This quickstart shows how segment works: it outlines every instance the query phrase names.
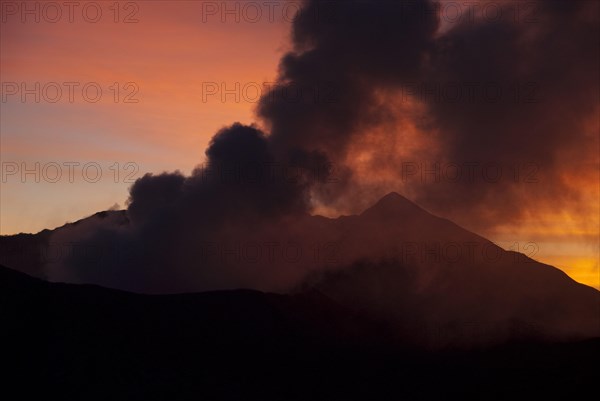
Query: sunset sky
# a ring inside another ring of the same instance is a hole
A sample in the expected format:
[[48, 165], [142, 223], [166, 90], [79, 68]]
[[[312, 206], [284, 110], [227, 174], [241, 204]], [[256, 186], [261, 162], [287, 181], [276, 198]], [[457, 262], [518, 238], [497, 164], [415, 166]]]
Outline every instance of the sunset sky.
[[[101, 1], [86, 8], [87, 1], [74, 9], [71, 22], [67, 6], [58, 10], [44, 2], [15, 2], [1, 0], [0, 67], [2, 86], [0, 156], [3, 165], [0, 198], [0, 234], [5, 235], [54, 228], [109, 208], [125, 209], [129, 189], [134, 181], [147, 173], [179, 170], [186, 175], [205, 160], [204, 152], [216, 131], [235, 122], [269, 128], [256, 113], [258, 98], [277, 78], [280, 59], [291, 48], [290, 27], [299, 2], [254, 2], [259, 8], [246, 7], [244, 2], [228, 2], [232, 10], [223, 10], [222, 2], [190, 1], [148, 1], [120, 2], [117, 15], [113, 2]], [[505, 248], [520, 251], [539, 261], [559, 267], [576, 280], [600, 289], [599, 244], [600, 187], [598, 172], [598, 101], [572, 129], [585, 131], [596, 157], [579, 156], [576, 148], [556, 142], [555, 163], [565, 169], [547, 176], [543, 168], [532, 182], [521, 181], [517, 190], [543, 199], [538, 208], [529, 207], [516, 218], [503, 220], [491, 226], [455, 208], [437, 207], [426, 202], [423, 207], [485, 237]], [[415, 122], [421, 106], [418, 97], [392, 92], [379, 94], [388, 105], [397, 101], [408, 117], [394, 120], [394, 127], [382, 123], [348, 145], [343, 163], [351, 166], [363, 189], [350, 201], [316, 205], [315, 212], [332, 216], [360, 212], [387, 192], [396, 191], [422, 204], [424, 179], [418, 176], [419, 183], [407, 183], [395, 164], [377, 162], [394, 156], [414, 166], [440, 161], [448, 165], [454, 162], [452, 156], [445, 157], [444, 133]], [[552, 182], [543, 180], [560, 178], [566, 187], [579, 189], [572, 195], [565, 195], [556, 208]], [[546, 104], [550, 115], [557, 112], [570, 98], [551, 98]], [[490, 216], [493, 210], [520, 206], [488, 197]], [[438, 28], [438, 36], [456, 27], [448, 13]], [[381, 141], [389, 136], [395, 139], [381, 150]], [[97, 86], [103, 91], [98, 101], [93, 102]], [[74, 88], [73, 99], [69, 99], [69, 85]], [[438, 114], [451, 122], [451, 114]], [[24, 14], [23, 3], [31, 8]], [[222, 86], [231, 92], [221, 93]]]

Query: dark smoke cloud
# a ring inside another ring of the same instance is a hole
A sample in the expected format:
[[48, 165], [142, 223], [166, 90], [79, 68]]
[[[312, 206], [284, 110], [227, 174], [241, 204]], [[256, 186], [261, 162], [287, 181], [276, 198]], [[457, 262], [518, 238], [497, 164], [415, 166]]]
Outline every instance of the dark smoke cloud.
[[[237, 124], [217, 132], [206, 152], [208, 164], [187, 177], [177, 172], [144, 176], [133, 185], [128, 210], [129, 224], [116, 227], [103, 221], [56, 234], [55, 242], [79, 241], [112, 250], [109, 258], [93, 266], [80, 254], [48, 266], [50, 279], [94, 283], [146, 292], [160, 292], [247, 287], [262, 289], [282, 289], [303, 277], [298, 271], [276, 267], [276, 263], [261, 264], [251, 271], [234, 263], [198, 263], [204, 251], [199, 244], [235, 238], [251, 238], [257, 230], [264, 241], [277, 241], [285, 231], [293, 231], [300, 242], [311, 238], [311, 230], [326, 230], [320, 225], [290, 229], [285, 225], [311, 212], [315, 206], [362, 206], [389, 191], [399, 190], [429, 209], [467, 221], [471, 218], [484, 227], [518, 218], [536, 208], [561, 207], [578, 201], [582, 192], [570, 179], [582, 165], [597, 165], [597, 140], [590, 134], [589, 121], [598, 111], [598, 3], [589, 1], [541, 2], [536, 24], [503, 19], [491, 22], [481, 19], [444, 26], [431, 1], [336, 2], [311, 0], [294, 21], [292, 50], [281, 59], [278, 85], [263, 97], [256, 112], [270, 133]], [[480, 180], [427, 184], [400, 180], [406, 141], [416, 146], [410, 161], [436, 160], [458, 164], [495, 162], [504, 167], [529, 163], [539, 167], [538, 184], [526, 186], [505, 179], [493, 184]], [[493, 103], [476, 96], [475, 101], [442, 101], [410, 95], [406, 102], [400, 94], [412, 93], [416, 83], [494, 83], [503, 90], [534, 83], [536, 102], [516, 101], [508, 95]], [[372, 153], [367, 179], [356, 167], [356, 149]], [[290, 100], [290, 92], [303, 92], [299, 99]], [[508, 1], [501, 6], [507, 11], [516, 4]]]
[[[321, 152], [328, 159], [352, 172], [354, 160], [353, 145], [370, 135], [372, 158], [369, 168], [371, 178], [385, 172], [391, 177], [383, 184], [372, 185], [372, 180], [346, 179], [346, 188], [336, 187], [338, 199], [327, 198], [323, 200], [346, 206], [352, 194], [374, 191], [365, 201], [351, 209], [357, 211], [389, 191], [391, 186], [431, 209], [476, 225], [481, 229], [521, 217], [530, 211], [582, 206], [580, 186], [571, 182], [571, 176], [582, 177], [598, 165], [597, 127], [590, 126], [598, 112], [598, 3], [586, 1], [529, 2], [526, 9], [518, 2], [476, 2], [480, 10], [490, 3], [502, 13], [499, 18], [485, 18], [474, 12], [474, 18], [463, 18], [440, 30], [448, 15], [435, 14], [439, 4], [423, 1], [387, 1], [372, 3], [357, 1], [308, 1], [293, 26], [294, 49], [281, 60], [279, 85], [259, 106], [258, 113], [269, 125], [274, 146], [285, 153], [291, 147]], [[289, 103], [281, 93], [316, 86], [335, 94], [330, 102]], [[412, 141], [427, 143], [421, 153], [408, 154], [394, 145], [390, 136], [406, 137], [402, 120], [408, 118], [421, 134]], [[460, 165], [462, 177], [457, 180], [442, 178], [420, 176], [423, 170], [435, 170], [438, 161], [442, 166]], [[404, 161], [418, 166], [419, 174], [401, 182]], [[416, 115], [409, 111], [408, 101], [422, 104], [421, 112]], [[469, 167], [476, 169], [474, 180], [468, 177]], [[453, 87], [463, 95], [456, 97]], [[405, 101], [390, 100], [401, 96]]]
[[[597, 119], [599, 78], [598, 41], [599, 34], [598, 3], [586, 1], [551, 1], [536, 3], [536, 22], [513, 23], [507, 20], [458, 24], [436, 41], [436, 49], [423, 72], [425, 81], [493, 83], [495, 89], [489, 99], [474, 97], [478, 101], [428, 102], [428, 121], [437, 128], [444, 159], [457, 163], [477, 162], [481, 165], [490, 162], [503, 167], [504, 178], [492, 184], [480, 180], [474, 184], [465, 181], [419, 188], [415, 193], [415, 200], [438, 210], [447, 208], [463, 214], [470, 209], [481, 215], [484, 208], [492, 212], [485, 215], [484, 224], [519, 218], [522, 213], [551, 208], [556, 210], [576, 206], [582, 191], [581, 185], [568, 182], [574, 178], [582, 177], [598, 166], [598, 147], [597, 128], [589, 125]], [[527, 165], [535, 167], [537, 183], [526, 183], [522, 175], [517, 181], [511, 174]], [[512, 15], [519, 2], [508, 2], [501, 8]]]
[[308, 206], [305, 187], [310, 183], [303, 178], [310, 179], [308, 175], [283, 176], [282, 167], [273, 157], [268, 140], [260, 130], [237, 123], [230, 127], [222, 129], [213, 138], [206, 152], [208, 162], [205, 167], [198, 168], [187, 178], [179, 174], [164, 174], [157, 176], [147, 175], [136, 182], [131, 191], [131, 200], [129, 211], [134, 222], [139, 223], [150, 221], [157, 215], [169, 216], [170, 220], [177, 219], [181, 213], [185, 216], [184, 224], [201, 223], [205, 226], [217, 223], [223, 219], [260, 218], [308, 211]]
[[[281, 59], [279, 82], [272, 92], [264, 96], [258, 108], [258, 115], [265, 120], [270, 129], [270, 138], [276, 151], [284, 157], [291, 151], [317, 152], [336, 164], [340, 165], [353, 138], [371, 128], [393, 119], [394, 111], [382, 102], [377, 93], [378, 88], [417, 78], [424, 55], [433, 48], [433, 37], [438, 24], [433, 5], [426, 2], [382, 2], [378, 3], [354, 2], [308, 1], [295, 20], [293, 27], [293, 50]], [[320, 96], [303, 96], [301, 102], [290, 102], [286, 94], [298, 91], [316, 93]]]
[[236, 239], [235, 232], [244, 232], [244, 238], [250, 238], [245, 228], [266, 225], [284, 216], [306, 214], [309, 209], [307, 187], [320, 176], [307, 173], [305, 169], [295, 169], [277, 162], [273, 156], [268, 139], [256, 128], [237, 123], [218, 132], [213, 138], [206, 152], [208, 162], [206, 166], [196, 168], [188, 178], [178, 172], [156, 175], [146, 174], [131, 187], [128, 211], [129, 224], [117, 227], [109, 220], [93, 220], [57, 233], [52, 239], [55, 244], [77, 243], [79, 249], [49, 264], [50, 278], [54, 280], [89, 282], [144, 292], [155, 292], [225, 288], [232, 285], [258, 287], [259, 273], [253, 275], [253, 282], [244, 281], [239, 273], [227, 270], [226, 266], [206, 264], [204, 254], [210, 252], [213, 244], [224, 244], [219, 233], [226, 232]]

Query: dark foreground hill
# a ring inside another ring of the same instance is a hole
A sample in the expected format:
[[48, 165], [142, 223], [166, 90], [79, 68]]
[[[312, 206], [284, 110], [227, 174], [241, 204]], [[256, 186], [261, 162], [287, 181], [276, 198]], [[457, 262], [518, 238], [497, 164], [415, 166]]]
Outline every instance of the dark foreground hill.
[[[570, 343], [512, 342], [486, 348], [430, 350], [404, 346], [390, 335], [388, 326], [352, 311], [317, 292], [292, 295], [278, 295], [246, 290], [173, 295], [140, 295], [93, 286], [48, 283], [2, 267], [0, 271], [0, 314], [3, 336], [4, 391], [12, 396], [3, 399], [39, 399], [92, 400], [396, 400], [484, 399], [489, 400], [513, 400], [584, 399], [583, 395], [596, 393], [600, 340], [579, 341]], [[14, 384], [17, 392], [8, 393]]]

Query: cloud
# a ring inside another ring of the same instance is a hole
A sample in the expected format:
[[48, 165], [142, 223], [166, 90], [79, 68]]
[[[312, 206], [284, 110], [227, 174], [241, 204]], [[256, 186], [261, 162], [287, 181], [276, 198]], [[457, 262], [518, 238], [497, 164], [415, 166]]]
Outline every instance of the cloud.
[[[524, 8], [513, 2], [479, 2], [469, 15], [464, 4], [464, 17], [451, 22], [447, 3], [386, 1], [373, 5], [365, 2], [309, 1], [293, 24], [293, 50], [281, 58], [279, 84], [263, 99], [257, 111], [269, 127], [275, 150], [284, 154], [292, 149], [319, 152], [345, 173], [346, 191], [338, 186], [334, 195], [320, 200], [357, 212], [394, 187], [426, 207], [482, 229], [501, 223], [518, 222], [522, 217], [548, 210], [586, 210], [588, 202], [579, 181], [593, 182], [598, 178], [588, 172], [598, 166], [597, 116], [598, 112], [598, 4], [584, 1], [533, 2]], [[322, 95], [291, 103], [289, 93], [300, 91], [306, 93]], [[498, 12], [494, 17], [489, 6]]]

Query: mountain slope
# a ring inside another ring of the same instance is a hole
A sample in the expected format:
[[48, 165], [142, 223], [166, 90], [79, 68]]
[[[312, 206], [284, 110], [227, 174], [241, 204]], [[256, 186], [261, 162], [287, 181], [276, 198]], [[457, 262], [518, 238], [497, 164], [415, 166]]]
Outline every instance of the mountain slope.
[[600, 336], [600, 292], [590, 287], [577, 283], [560, 270], [533, 260], [522, 254], [506, 251], [484, 238], [461, 228], [450, 221], [433, 216], [399, 195], [390, 194], [359, 216], [337, 221], [349, 235], [345, 238], [346, 254], [345, 264], [352, 267], [326, 273], [318, 272], [312, 281], [316, 287], [341, 303], [372, 314], [398, 321], [413, 332], [412, 336], [418, 338], [434, 337], [429, 340], [437, 343], [472, 342], [494, 342], [521, 335], [543, 338], [586, 338]]

